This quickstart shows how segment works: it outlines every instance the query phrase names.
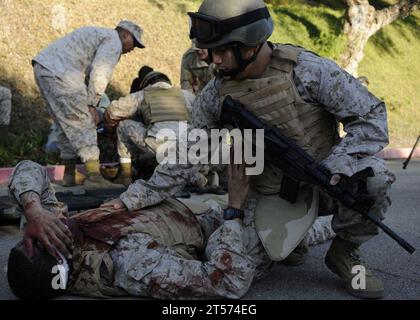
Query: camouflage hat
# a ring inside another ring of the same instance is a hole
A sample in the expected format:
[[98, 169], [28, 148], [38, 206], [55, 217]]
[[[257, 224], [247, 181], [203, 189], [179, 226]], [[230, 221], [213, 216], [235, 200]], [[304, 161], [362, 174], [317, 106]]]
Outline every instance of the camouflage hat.
[[143, 33], [143, 29], [136, 24], [130, 21], [126, 20], [121, 20], [123, 21], [120, 21], [117, 27], [119, 27], [128, 31], [132, 34], [135, 41], [135, 46], [141, 48], [145, 48], [145, 47], [141, 39], [141, 37]]

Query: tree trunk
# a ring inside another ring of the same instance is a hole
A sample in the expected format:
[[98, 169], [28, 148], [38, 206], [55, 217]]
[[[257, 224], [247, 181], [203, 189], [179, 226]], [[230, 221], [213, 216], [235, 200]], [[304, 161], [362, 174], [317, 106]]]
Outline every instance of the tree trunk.
[[420, 7], [420, 0], [403, 0], [395, 4], [381, 10], [377, 10], [369, 4], [369, 0], [346, 0], [348, 7], [344, 29], [344, 33], [347, 38], [347, 45], [339, 60], [342, 67], [356, 77], [358, 66], [364, 55], [364, 48], [370, 37], [383, 27], [391, 23], [399, 18], [404, 18], [411, 14], [412, 11]]

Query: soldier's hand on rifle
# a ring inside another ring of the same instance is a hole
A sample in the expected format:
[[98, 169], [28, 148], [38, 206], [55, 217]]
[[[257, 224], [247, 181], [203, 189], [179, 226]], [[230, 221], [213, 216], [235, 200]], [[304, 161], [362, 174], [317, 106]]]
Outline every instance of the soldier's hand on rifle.
[[40, 242], [45, 250], [59, 261], [61, 261], [61, 259], [57, 252], [57, 250], [64, 256], [70, 259], [73, 248], [73, 237], [68, 227], [61, 221], [59, 216], [57, 216], [45, 209], [39, 204], [34, 204], [32, 208], [25, 209], [25, 216], [27, 219], [27, 223], [24, 236], [24, 241], [27, 252], [31, 257], [34, 253], [34, 241], [36, 240]]
[[334, 186], [338, 184], [340, 182], [341, 178], [342, 177], [338, 174], [335, 174], [331, 177], [330, 184]]

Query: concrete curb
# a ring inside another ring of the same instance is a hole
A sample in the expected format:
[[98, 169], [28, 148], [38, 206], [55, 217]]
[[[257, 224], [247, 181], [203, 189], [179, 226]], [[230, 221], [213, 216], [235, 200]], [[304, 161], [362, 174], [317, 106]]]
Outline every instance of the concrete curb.
[[[400, 159], [404, 159], [408, 158], [409, 155], [412, 150], [412, 148], [395, 148], [393, 149], [385, 149], [379, 153], [378, 152], [377, 156], [385, 159], [385, 160]], [[413, 153], [412, 158], [420, 158], [420, 148], [416, 148], [414, 152]]]
[[[377, 156], [386, 160], [402, 159], [406, 159], [409, 155], [412, 149], [413, 148], [395, 148], [391, 149], [386, 149], [378, 153]], [[47, 171], [50, 178], [53, 182], [61, 181], [63, 179], [64, 171], [64, 165], [57, 165], [55, 166], [47, 166]], [[4, 185], [8, 183], [9, 178], [12, 172], [13, 168], [0, 168], [0, 185]], [[420, 148], [416, 148], [414, 154], [413, 152], [412, 158], [420, 158]], [[78, 165], [77, 167], [82, 173], [84, 170], [84, 165]], [[111, 164], [101, 164], [104, 165], [115, 165], [115, 163]]]

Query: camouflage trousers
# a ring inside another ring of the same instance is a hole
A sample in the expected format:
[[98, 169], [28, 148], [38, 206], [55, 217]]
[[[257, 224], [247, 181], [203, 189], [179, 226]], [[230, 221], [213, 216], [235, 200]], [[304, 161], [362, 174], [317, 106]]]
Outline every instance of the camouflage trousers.
[[82, 83], [78, 84], [69, 83], [55, 76], [51, 72], [35, 62], [34, 69], [35, 79], [41, 93], [47, 104], [48, 111], [56, 123], [59, 128], [60, 132], [57, 138], [57, 144], [60, 151], [60, 158], [67, 160], [75, 159], [79, 156], [84, 163], [88, 160], [99, 160], [99, 149], [97, 143], [97, 135], [95, 123], [88, 109], [87, 94], [86, 86]]
[[137, 234], [131, 235], [119, 241], [115, 248], [111, 250], [110, 254], [114, 263], [115, 276], [114, 285], [127, 291], [130, 295], [139, 296], [145, 296], [163, 299], [183, 299], [193, 297], [221, 297], [233, 299], [241, 298], [248, 290], [253, 280], [255, 265], [251, 258], [247, 253], [246, 242], [244, 235], [244, 227], [236, 221], [225, 221], [208, 239], [206, 251], [206, 257], [203, 261], [186, 259], [182, 257], [173, 250], [160, 244], [156, 245], [156, 241], [147, 234]]
[[[252, 283], [266, 275], [273, 263], [267, 254], [260, 240], [256, 231], [253, 217], [256, 205], [257, 199], [255, 194], [250, 196], [245, 209], [245, 218], [242, 226], [234, 221], [223, 221], [221, 209], [219, 215], [208, 213], [197, 217], [203, 229], [207, 231], [208, 238], [203, 261], [193, 260], [187, 260], [171, 249], [161, 245], [156, 245], [156, 241], [146, 234], [134, 234], [120, 240], [116, 247], [110, 252], [114, 264], [115, 276], [114, 285], [127, 291], [130, 295], [141, 296], [147, 296], [163, 299], [184, 299], [192, 297], [221, 297], [235, 299], [243, 297], [249, 289]], [[326, 223], [330, 226], [330, 220], [326, 217], [322, 217], [317, 220], [318, 224], [311, 232], [311, 237], [304, 238], [307, 244], [320, 243], [328, 239], [321, 239], [319, 235], [327, 230]], [[210, 230], [216, 227], [218, 223], [222, 225], [216, 229]]]
[[[334, 213], [332, 223], [332, 227], [337, 236], [343, 239], [360, 245], [378, 234], [378, 227], [368, 220], [363, 218], [359, 213], [342, 205], [327, 195], [322, 194], [320, 198], [321, 206], [320, 211]], [[389, 193], [391, 185], [395, 180], [395, 175], [388, 170], [384, 160], [376, 157], [367, 157], [357, 161], [357, 172], [369, 167], [373, 169], [375, 176], [367, 179], [367, 193], [374, 198], [374, 204], [370, 211], [382, 220], [391, 203]]]
[[11, 91], [7, 88], [0, 86], [0, 125], [9, 125], [10, 123], [11, 107], [12, 106], [11, 99], [12, 98]]

